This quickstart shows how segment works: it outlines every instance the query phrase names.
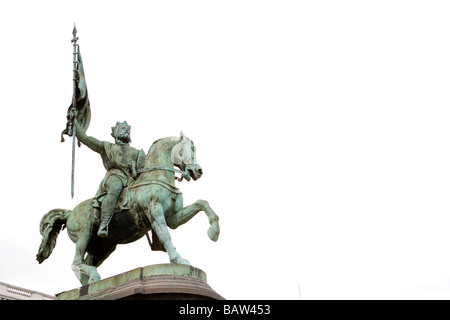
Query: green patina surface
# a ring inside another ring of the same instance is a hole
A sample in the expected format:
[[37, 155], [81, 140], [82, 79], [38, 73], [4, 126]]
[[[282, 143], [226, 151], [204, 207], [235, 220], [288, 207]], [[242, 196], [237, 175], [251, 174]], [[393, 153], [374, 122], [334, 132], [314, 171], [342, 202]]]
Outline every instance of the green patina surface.
[[[179, 137], [167, 137], [156, 140], [146, 153], [131, 146], [131, 127], [126, 121], [117, 123], [110, 130], [115, 143], [99, 140], [87, 134], [91, 114], [83, 66], [76, 35], [76, 27], [73, 31], [74, 55], [74, 82], [72, 103], [68, 110], [66, 128], [61, 135], [62, 141], [64, 133], [72, 137], [72, 160], [74, 160], [76, 144], [82, 145], [99, 154], [106, 171], [95, 196], [80, 203], [71, 210], [58, 208], [51, 210], [42, 217], [39, 227], [42, 238], [36, 258], [40, 264], [49, 257], [56, 244], [57, 238], [61, 230], [66, 230], [69, 237], [75, 244], [75, 252], [71, 267], [82, 286], [79, 290], [96, 290], [97, 287], [117, 285], [143, 275], [150, 276], [162, 273], [193, 276], [200, 277], [200, 273], [191, 275], [190, 262], [179, 254], [172, 242], [169, 229], [175, 229], [186, 223], [200, 212], [205, 212], [209, 222], [208, 237], [213, 241], [217, 241], [220, 233], [219, 218], [206, 200], [200, 199], [189, 205], [185, 205], [181, 191], [176, 187], [175, 182], [198, 180], [204, 173], [197, 161], [196, 150], [193, 141], [181, 132]], [[101, 281], [97, 269], [115, 250], [117, 245], [130, 243], [146, 236], [152, 250], [166, 252], [173, 269], [159, 265], [152, 269], [144, 268]], [[74, 166], [74, 161], [72, 165], [72, 197]], [[181, 177], [176, 177], [175, 173], [180, 173]]]
[[200, 269], [191, 266], [179, 264], [160, 264], [137, 268], [127, 272], [108, 278], [94, 282], [86, 286], [63, 292], [56, 295], [56, 300], [73, 300], [77, 299], [84, 294], [86, 295], [95, 296], [95, 294], [108, 289], [116, 288], [129, 282], [141, 279], [146, 279], [159, 276], [170, 276], [185, 277], [201, 281], [202, 282], [207, 283], [206, 273]]

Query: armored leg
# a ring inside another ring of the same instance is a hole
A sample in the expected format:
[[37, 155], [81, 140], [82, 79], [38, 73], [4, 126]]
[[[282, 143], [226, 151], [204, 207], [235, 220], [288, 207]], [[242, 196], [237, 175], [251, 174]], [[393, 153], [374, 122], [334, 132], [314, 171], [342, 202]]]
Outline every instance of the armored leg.
[[114, 176], [110, 176], [106, 182], [107, 194], [102, 200], [101, 215], [101, 223], [97, 235], [100, 237], [104, 238], [108, 236], [108, 226], [113, 216], [114, 212], [117, 202], [117, 200], [123, 187], [121, 180]]
[[115, 207], [117, 203], [117, 198], [115, 195], [111, 194], [107, 194], [104, 198], [102, 202], [101, 215], [101, 222], [97, 235], [100, 237], [107, 237], [108, 233], [108, 228], [109, 222], [110, 222], [114, 212]]

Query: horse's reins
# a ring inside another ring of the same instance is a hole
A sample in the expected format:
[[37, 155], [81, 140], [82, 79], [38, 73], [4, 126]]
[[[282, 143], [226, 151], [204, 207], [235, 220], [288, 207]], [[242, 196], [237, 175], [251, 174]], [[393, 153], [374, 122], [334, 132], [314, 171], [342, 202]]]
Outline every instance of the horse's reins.
[[180, 173], [183, 175], [179, 178], [176, 177], [174, 178], [181, 182], [183, 179], [184, 178], [189, 176], [189, 174], [187, 168], [183, 171], [177, 169], [166, 167], [162, 167], [157, 166], [153, 167], [136, 170], [138, 174], [145, 172], [153, 171], [162, 170], [170, 171], [176, 173]]

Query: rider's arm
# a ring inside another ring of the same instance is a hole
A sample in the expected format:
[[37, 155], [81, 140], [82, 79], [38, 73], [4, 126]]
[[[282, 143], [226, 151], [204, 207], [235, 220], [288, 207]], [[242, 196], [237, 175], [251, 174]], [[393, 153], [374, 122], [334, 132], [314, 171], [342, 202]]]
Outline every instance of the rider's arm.
[[74, 118], [74, 123], [76, 127], [76, 135], [79, 141], [94, 151], [98, 153], [101, 153], [103, 149], [103, 142], [100, 141], [93, 137], [89, 136], [87, 136], [85, 132], [81, 127], [78, 122], [76, 118]]

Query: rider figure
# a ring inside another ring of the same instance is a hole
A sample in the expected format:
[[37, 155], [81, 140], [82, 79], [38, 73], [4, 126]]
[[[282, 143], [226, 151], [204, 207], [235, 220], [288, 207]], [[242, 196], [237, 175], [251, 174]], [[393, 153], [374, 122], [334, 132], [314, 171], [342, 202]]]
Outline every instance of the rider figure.
[[76, 119], [76, 110], [72, 109], [70, 114], [76, 127], [76, 135], [79, 141], [94, 151], [100, 154], [105, 168], [107, 172], [100, 185], [94, 200], [93, 206], [101, 210], [101, 221], [97, 235], [100, 237], [108, 237], [108, 225], [111, 220], [121, 192], [128, 183], [137, 176], [137, 169], [141, 167], [142, 162], [145, 158], [145, 154], [141, 149], [140, 151], [130, 146], [131, 139], [130, 136], [130, 127], [126, 121], [117, 123], [112, 129], [111, 135], [115, 138], [115, 145], [106, 141], [100, 141], [93, 137], [87, 135]]

